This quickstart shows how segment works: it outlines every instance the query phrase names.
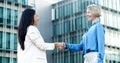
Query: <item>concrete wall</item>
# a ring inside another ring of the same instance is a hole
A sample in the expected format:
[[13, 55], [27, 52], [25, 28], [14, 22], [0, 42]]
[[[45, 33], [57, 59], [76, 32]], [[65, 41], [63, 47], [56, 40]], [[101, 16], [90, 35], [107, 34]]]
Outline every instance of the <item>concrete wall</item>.
[[[53, 28], [52, 28], [52, 10], [51, 9], [52, 9], [52, 6], [51, 6], [54, 3], [57, 2], [57, 0], [36, 0], [35, 3], [36, 4], [35, 7], [36, 7], [37, 12], [39, 16], [39, 25], [37, 26], [42, 36], [46, 42], [52, 42], [52, 35], [53, 35], [52, 29], [53, 30]], [[52, 60], [52, 55], [51, 55], [52, 54], [52, 51], [47, 51], [47, 59], [48, 59], [48, 63], [54, 63], [51, 61]], [[58, 0], [59, 1], [59, 0]]]

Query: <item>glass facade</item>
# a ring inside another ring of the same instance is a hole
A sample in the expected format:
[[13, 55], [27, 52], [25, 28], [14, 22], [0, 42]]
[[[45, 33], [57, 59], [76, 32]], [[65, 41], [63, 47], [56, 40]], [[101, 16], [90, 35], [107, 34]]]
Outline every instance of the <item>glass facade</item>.
[[27, 1], [29, 0], [0, 0], [0, 63], [17, 63], [17, 44], [18, 40], [17, 35], [18, 24], [21, 16], [21, 14], [24, 8], [25, 9], [27, 7], [32, 7], [27, 5], [28, 3]]
[[[6, 15], [7, 19], [7, 25], [10, 26], [12, 25], [17, 26], [18, 22], [18, 10], [13, 10], [9, 8], [7, 8], [7, 14], [6, 12], [7, 16]], [[2, 7], [0, 7], [0, 24], [4, 23], [3, 22], [3, 12], [4, 8]], [[12, 24], [12, 21], [15, 21], [14, 22], [14, 24]], [[12, 20], [12, 16], [13, 16], [14, 19]], [[10, 14], [14, 14], [12, 15]], [[12, 12], [13, 13], [11, 13], [11, 12]], [[5, 18], [4, 17], [4, 19], [5, 19]]]
[[[53, 32], [53, 41], [56, 42], [62, 42], [74, 44], [80, 43], [82, 36], [91, 25], [91, 23], [87, 20], [86, 13], [86, 8], [89, 4], [93, 4], [93, 3], [101, 6], [102, 8], [102, 16], [100, 18], [101, 22], [103, 25], [105, 29], [105, 61], [107, 63], [120, 63], [120, 43], [120, 27], [119, 23], [120, 23], [119, 19], [120, 15], [120, 11], [119, 7], [120, 2], [117, 0], [85, 0], [64, 0], [52, 5], [52, 14]], [[56, 63], [83, 63], [84, 61], [83, 54], [82, 56], [81, 51], [77, 52], [71, 52], [66, 50], [62, 51], [60, 51], [56, 49], [53, 54], [53, 62]]]
[[28, 4], [28, 0], [7, 0], [7, 2], [11, 2], [18, 3], [22, 3], [23, 5], [27, 5]]
[[[0, 57], [0, 63], [10, 63], [10, 58], [8, 57]], [[13, 63], [16, 63], [16, 58], [13, 58]], [[3, 60], [5, 61], [2, 61]]]

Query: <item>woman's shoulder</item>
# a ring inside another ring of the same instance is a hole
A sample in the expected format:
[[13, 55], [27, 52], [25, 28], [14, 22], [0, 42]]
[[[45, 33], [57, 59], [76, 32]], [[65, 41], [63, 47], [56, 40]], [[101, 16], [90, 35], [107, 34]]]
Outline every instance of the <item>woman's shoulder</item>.
[[96, 24], [96, 29], [100, 30], [104, 30], [104, 28], [103, 24], [99, 23]]
[[98, 24], [97, 22], [96, 27], [103, 27], [103, 24], [99, 23]]
[[38, 28], [36, 26], [30, 25], [28, 28], [28, 30], [36, 30]]
[[27, 28], [27, 32], [37, 32], [38, 30], [36, 26], [31, 25]]
[[37, 27], [33, 25], [29, 25], [31, 26], [28, 26], [28, 28], [35, 28]]

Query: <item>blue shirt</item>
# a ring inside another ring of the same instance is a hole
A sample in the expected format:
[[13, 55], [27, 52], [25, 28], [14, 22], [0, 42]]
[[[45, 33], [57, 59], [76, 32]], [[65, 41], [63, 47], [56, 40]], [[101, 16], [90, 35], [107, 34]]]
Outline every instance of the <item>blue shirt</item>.
[[103, 25], [99, 23], [101, 22], [97, 21], [95, 22], [94, 22], [87, 32], [82, 36], [82, 40], [81, 40], [80, 44], [66, 44], [66, 48], [69, 50], [74, 52], [82, 50], [83, 51], [83, 55], [87, 53], [88, 50], [92, 50], [97, 51], [99, 55], [98, 56], [98, 61], [99, 63], [103, 63], [104, 58], [104, 54], [105, 46], [104, 48], [105, 43], [105, 39], [104, 35], [105, 33]]

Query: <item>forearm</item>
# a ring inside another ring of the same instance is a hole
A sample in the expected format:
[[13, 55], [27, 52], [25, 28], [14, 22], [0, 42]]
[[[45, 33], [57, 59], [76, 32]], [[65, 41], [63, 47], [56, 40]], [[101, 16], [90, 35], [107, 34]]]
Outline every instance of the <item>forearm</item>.
[[81, 44], [66, 44], [66, 49], [68, 49], [70, 51], [76, 52], [81, 50], [80, 45]]

